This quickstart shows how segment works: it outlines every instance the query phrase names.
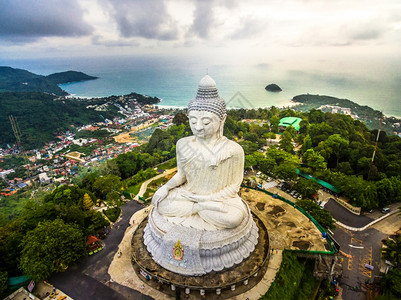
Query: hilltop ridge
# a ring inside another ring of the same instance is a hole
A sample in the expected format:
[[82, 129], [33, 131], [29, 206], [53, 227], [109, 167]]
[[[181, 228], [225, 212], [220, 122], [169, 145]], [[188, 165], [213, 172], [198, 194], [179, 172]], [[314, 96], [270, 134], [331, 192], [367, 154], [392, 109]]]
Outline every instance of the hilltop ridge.
[[73, 82], [85, 81], [90, 80], [98, 79], [98, 77], [88, 75], [82, 72], [75, 71], [69, 70], [69, 71], [54, 73], [47, 76], [45, 77], [48, 79], [53, 81], [54, 83], [59, 84], [63, 84]]
[[91, 76], [81, 72], [73, 71], [69, 71], [51, 74], [47, 76], [40, 75], [27, 71], [28, 70], [14, 68], [7, 66], [0, 66], [0, 92], [42, 92], [59, 96], [69, 95], [68, 93], [60, 88], [57, 84], [62, 84], [70, 82], [84, 81], [89, 80], [97, 79], [97, 77]]

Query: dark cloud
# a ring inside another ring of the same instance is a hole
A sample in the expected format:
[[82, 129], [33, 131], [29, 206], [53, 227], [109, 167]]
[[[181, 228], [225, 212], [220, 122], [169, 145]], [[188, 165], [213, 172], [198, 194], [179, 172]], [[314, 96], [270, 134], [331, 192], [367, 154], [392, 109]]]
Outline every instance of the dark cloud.
[[342, 27], [342, 31], [347, 33], [349, 39], [358, 41], [362, 40], [372, 40], [377, 39], [383, 36], [388, 29], [384, 24], [383, 20], [377, 19], [373, 19], [368, 22], [361, 23], [357, 23], [350, 25], [346, 25]]
[[382, 35], [382, 31], [376, 28], [371, 28], [373, 29], [366, 29], [368, 30], [362, 29], [352, 33], [351, 36], [352, 39], [357, 40], [370, 40], [378, 38]]
[[251, 38], [258, 34], [260, 32], [266, 29], [266, 25], [262, 22], [250, 16], [250, 17], [240, 19], [239, 22], [241, 25], [239, 29], [233, 33], [230, 37], [233, 39], [244, 39]]
[[109, 47], [136, 47], [140, 45], [137, 41], [127, 40], [104, 40], [101, 36], [97, 35], [96, 35], [92, 37], [92, 44], [97, 45], [99, 45]]
[[114, 18], [123, 37], [141, 37], [149, 39], [168, 40], [174, 40], [178, 38], [178, 28], [176, 23], [168, 13], [164, 0], [123, 0], [117, 1], [107, 0], [103, 0], [103, 3], [106, 3], [111, 10], [110, 14]]
[[197, 36], [201, 38], [208, 38], [211, 30], [215, 24], [214, 23], [213, 8], [214, 0], [196, 0], [196, 6], [194, 14], [194, 20], [192, 25], [189, 30], [188, 35], [193, 35]]
[[92, 27], [83, 20], [83, 13], [82, 9], [75, 0], [70, 0], [66, 1], [60, 0], [37, 0], [33, 1], [13, 0], [2, 0], [0, 3], [0, 38], [12, 40], [16, 42], [20, 42], [24, 41], [28, 42], [41, 37], [52, 36], [60, 36], [64, 37], [89, 35], [92, 31]]

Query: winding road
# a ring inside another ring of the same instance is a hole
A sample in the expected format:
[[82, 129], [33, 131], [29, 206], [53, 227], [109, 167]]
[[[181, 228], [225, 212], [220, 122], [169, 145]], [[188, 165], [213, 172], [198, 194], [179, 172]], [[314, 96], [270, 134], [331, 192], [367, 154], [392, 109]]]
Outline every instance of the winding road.
[[134, 290], [110, 281], [110, 277], [108, 273], [108, 269], [122, 239], [125, 231], [129, 225], [129, 221], [132, 215], [145, 206], [133, 200], [121, 206], [122, 212], [122, 216], [114, 225], [109, 235], [102, 241], [104, 245], [103, 250], [93, 255], [88, 257], [78, 266], [73, 267], [63, 273], [54, 274], [48, 281], [56, 287], [61, 290], [75, 300], [94, 300], [115, 299], [119, 300], [128, 299], [137, 299], [144, 300], [153, 299]]

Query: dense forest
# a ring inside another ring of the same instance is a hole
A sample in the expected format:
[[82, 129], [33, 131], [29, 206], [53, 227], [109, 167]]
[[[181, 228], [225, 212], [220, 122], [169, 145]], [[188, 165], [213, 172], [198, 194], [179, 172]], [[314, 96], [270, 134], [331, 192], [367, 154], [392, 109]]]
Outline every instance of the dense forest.
[[[308, 112], [298, 112], [290, 109], [280, 110], [274, 107], [269, 109], [247, 110], [235, 110], [229, 111], [229, 117], [226, 122], [225, 133], [228, 137], [242, 137], [238, 142], [243, 146], [246, 156], [246, 167], [256, 167], [267, 174], [271, 174], [287, 180], [297, 179], [296, 166], [305, 173], [313, 175], [332, 184], [355, 205], [367, 209], [381, 207], [393, 202], [401, 201], [401, 147], [401, 138], [397, 136], [389, 136], [384, 131], [380, 133], [373, 163], [372, 159], [378, 130], [369, 130], [365, 124], [346, 115], [327, 113], [313, 109]], [[269, 148], [265, 155], [256, 151], [266, 143], [264, 139], [277, 132], [280, 118], [290, 116], [302, 118], [298, 134], [293, 127], [288, 127], [281, 135], [280, 145]], [[259, 119], [268, 121], [262, 126], [255, 124], [250, 125], [241, 121], [245, 119]], [[300, 147], [299, 151], [295, 153], [293, 141], [297, 143]], [[287, 157], [283, 152], [287, 152]]]
[[82, 72], [72, 71], [64, 71], [66, 72], [61, 72], [48, 75], [45, 78], [52, 81], [53, 82], [58, 85], [59, 84], [63, 84], [67, 83], [74, 82], [84, 81], [97, 79], [99, 77], [91, 76], [90, 76]]
[[395, 127], [393, 127], [393, 124], [401, 122], [401, 120], [394, 117], [386, 117], [381, 111], [375, 110], [368, 106], [363, 106], [356, 103], [347, 99], [342, 99], [334, 97], [328, 96], [318, 95], [305, 94], [296, 96], [292, 100], [298, 104], [292, 107], [296, 111], [308, 112], [312, 109], [316, 109], [323, 105], [327, 105], [338, 106], [344, 108], [350, 108], [352, 113], [358, 116], [360, 121], [364, 122], [367, 126], [371, 130], [379, 128], [380, 119], [382, 124], [381, 123], [382, 128], [387, 134], [392, 135], [394, 131]]
[[[96, 110], [92, 109], [87, 109], [87, 102], [69, 99], [60, 100], [56, 100], [55, 96], [43, 93], [30, 92], [24, 93], [5, 92], [0, 94], [0, 147], [4, 147], [7, 143], [11, 145], [16, 142], [12, 130], [9, 118], [12, 114], [17, 121], [20, 129], [22, 142], [25, 149], [40, 148], [47, 142], [54, 140], [57, 134], [61, 134], [68, 130], [71, 130], [71, 125], [81, 125], [104, 120]], [[104, 118], [112, 118], [119, 115], [116, 108], [112, 107], [113, 110], [100, 112]]]

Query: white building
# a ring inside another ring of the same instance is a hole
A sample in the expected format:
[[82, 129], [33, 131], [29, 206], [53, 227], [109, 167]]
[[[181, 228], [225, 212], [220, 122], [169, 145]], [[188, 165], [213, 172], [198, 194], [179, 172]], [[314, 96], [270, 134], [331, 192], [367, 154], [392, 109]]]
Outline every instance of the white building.
[[46, 184], [50, 183], [50, 178], [46, 175], [48, 174], [44, 172], [39, 174], [39, 179], [41, 183]]

